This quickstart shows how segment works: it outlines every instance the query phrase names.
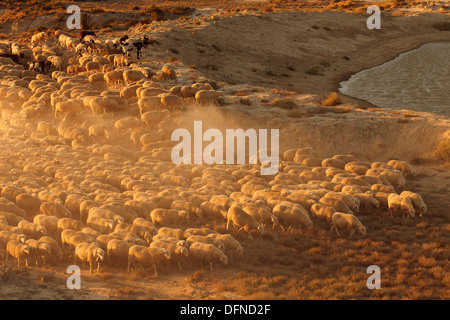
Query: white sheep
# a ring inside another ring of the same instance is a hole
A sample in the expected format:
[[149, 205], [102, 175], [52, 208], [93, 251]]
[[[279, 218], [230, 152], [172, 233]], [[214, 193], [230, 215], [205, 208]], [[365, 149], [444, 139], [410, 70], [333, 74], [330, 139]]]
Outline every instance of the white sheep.
[[156, 226], [151, 222], [147, 220], [144, 218], [138, 217], [133, 220], [133, 225], [142, 227], [153, 235], [155, 235], [156, 234], [158, 230]]
[[332, 206], [328, 206], [323, 204], [315, 204], [311, 206], [311, 214], [318, 218], [319, 219], [331, 222], [333, 214], [337, 211]]
[[197, 92], [196, 91], [195, 98], [197, 105], [201, 106], [212, 105], [216, 105], [218, 104], [217, 99], [225, 94], [221, 91], [209, 90], [201, 90]]
[[29, 246], [15, 240], [9, 240], [6, 246], [6, 262], [8, 261], [8, 257], [11, 256], [17, 260], [17, 265], [19, 269], [20, 266], [20, 262], [21, 260], [25, 260], [26, 267], [28, 267], [28, 256], [30, 252], [30, 250]]
[[225, 251], [225, 245], [219, 240], [213, 237], [207, 236], [196, 235], [192, 235], [186, 238], [186, 242], [190, 245], [195, 242], [207, 243], [211, 244], [215, 246], [222, 251]]
[[62, 232], [64, 230], [69, 229], [81, 231], [85, 226], [84, 225], [81, 221], [69, 218], [60, 218], [58, 222], [58, 232]]
[[31, 44], [34, 45], [40, 44], [41, 42], [45, 40], [46, 33], [44, 32], [40, 32], [36, 34], [34, 34], [31, 38]]
[[130, 247], [128, 254], [128, 264], [127, 271], [130, 272], [131, 265], [135, 266], [137, 264], [144, 266], [152, 265], [154, 269], [156, 275], [158, 275], [156, 265], [160, 263], [165, 259], [170, 261], [171, 256], [170, 252], [166, 249], [160, 248], [155, 248], [136, 245]]
[[338, 236], [340, 236], [338, 229], [349, 229], [351, 230], [350, 237], [356, 231], [358, 231], [363, 235], [361, 236], [365, 236], [366, 232], [366, 227], [362, 225], [362, 224], [357, 218], [357, 217], [352, 214], [348, 214], [340, 212], [335, 212], [332, 217], [331, 229], [330, 232], [332, 232], [334, 228], [335, 229]]
[[319, 202], [325, 205], [331, 206], [335, 208], [336, 211], [341, 212], [349, 213], [353, 213], [353, 212], [345, 203], [345, 202], [339, 199], [332, 198], [324, 196], [325, 197], [320, 198]]
[[189, 219], [189, 213], [184, 210], [167, 209], [161, 208], [157, 208], [152, 210], [150, 214], [151, 219], [153, 224], [157, 225], [168, 226], [172, 226], [179, 225], [183, 219]]
[[380, 203], [373, 195], [373, 193], [369, 192], [371, 193], [355, 193], [352, 195], [360, 201], [360, 203], [361, 207], [371, 209], [378, 208], [376, 209], [380, 208]]
[[212, 233], [208, 235], [208, 236], [216, 239], [221, 241], [225, 246], [225, 253], [231, 257], [232, 260], [235, 253], [240, 256], [244, 255], [243, 254], [243, 248], [241, 244], [234, 237], [229, 234], [224, 234]]
[[100, 266], [100, 261], [104, 261], [105, 255], [105, 251], [96, 243], [81, 243], [75, 246], [74, 263], [76, 266], [77, 262], [77, 258], [84, 262], [89, 262], [90, 268], [90, 273], [92, 273], [92, 264], [97, 261], [97, 272], [99, 272]]
[[163, 227], [158, 230], [158, 235], [162, 235], [170, 237], [173, 237], [180, 240], [185, 240], [187, 235], [190, 235], [185, 233], [183, 230], [179, 229], [166, 227]]
[[415, 177], [416, 175], [416, 171], [410, 164], [405, 161], [395, 160], [391, 160], [387, 163], [390, 165], [396, 170], [398, 170], [406, 177], [410, 177], [408, 176]]
[[33, 223], [40, 226], [44, 227], [49, 235], [55, 237], [57, 237], [58, 233], [58, 224], [59, 218], [53, 216], [49, 216], [44, 214], [38, 214], [40, 215], [36, 215], [33, 219]]
[[70, 218], [72, 214], [69, 210], [60, 203], [48, 202], [43, 202], [40, 207], [40, 212], [43, 214], [56, 217], [58, 218], [62, 218], [66, 217]]
[[122, 262], [127, 263], [128, 259], [128, 254], [129, 250], [134, 244], [127, 241], [125, 241], [117, 239], [111, 239], [107, 244], [107, 251], [108, 263], [111, 264], [111, 261], [118, 263]]
[[299, 205], [296, 205], [289, 202], [284, 201], [284, 202], [279, 203], [273, 208], [272, 213], [278, 218], [280, 225], [284, 223], [288, 225], [290, 229], [293, 226], [298, 226], [302, 228], [312, 229], [313, 223], [309, 217], [308, 212], [304, 208]]
[[168, 250], [170, 253], [171, 258], [169, 259], [173, 262], [177, 264], [181, 272], [183, 270], [181, 265], [181, 261], [189, 256], [189, 251], [186, 247], [182, 246], [179, 246], [175, 244], [170, 242], [160, 241], [155, 241], [150, 244], [150, 248], [160, 248]]
[[115, 221], [111, 219], [107, 219], [96, 216], [89, 216], [87, 220], [87, 226], [93, 229], [98, 231], [102, 234], [107, 234], [113, 230], [116, 222]]
[[399, 195], [402, 196], [408, 197], [413, 205], [414, 209], [419, 213], [419, 217], [427, 213], [427, 207], [422, 198], [420, 194], [409, 191], [404, 191]]
[[36, 239], [42, 236], [43, 236], [47, 235], [47, 231], [45, 227], [25, 220], [23, 220], [18, 223], [18, 228], [20, 228], [21, 232], [31, 238], [35, 238]]
[[203, 215], [202, 209], [193, 203], [188, 201], [180, 200], [175, 200], [177, 201], [173, 201], [171, 205], [171, 209], [177, 210], [179, 211], [183, 211], [183, 210], [188, 212], [190, 216], [195, 216], [202, 217]]
[[240, 228], [239, 231], [243, 229], [249, 234], [249, 238], [252, 239], [250, 232], [252, 230], [258, 230], [262, 235], [264, 232], [264, 228], [261, 224], [257, 222], [255, 218], [254, 218], [236, 205], [232, 205], [229, 209], [227, 213], [227, 224], [226, 228], [228, 231], [230, 222], [232, 222], [233, 226], [236, 226]]
[[39, 265], [39, 258], [43, 259], [42, 260], [42, 265], [44, 265], [47, 257], [51, 254], [51, 247], [49, 244], [33, 239], [28, 239], [25, 244], [29, 246], [30, 250], [27, 259], [33, 258], [36, 262], [36, 265]]
[[278, 218], [270, 212], [270, 208], [268, 207], [265, 208], [254, 204], [247, 204], [242, 207], [242, 208], [245, 212], [252, 216], [254, 219], [265, 227], [270, 223], [273, 229], [275, 229], [278, 224]]
[[403, 196], [394, 193], [390, 193], [388, 197], [388, 207], [391, 217], [393, 216], [393, 212], [400, 212], [403, 218], [406, 215], [412, 217], [410, 218], [414, 218], [415, 214], [415, 210], [413, 205], [409, 197]]
[[210, 266], [210, 270], [213, 271], [213, 267], [212, 266], [213, 262], [219, 261], [227, 265], [228, 263], [228, 258], [223, 252], [213, 245], [204, 243], [195, 242], [191, 244], [189, 250], [190, 256], [194, 259], [199, 260], [201, 264], [201, 268], [203, 269], [203, 262], [207, 262]]

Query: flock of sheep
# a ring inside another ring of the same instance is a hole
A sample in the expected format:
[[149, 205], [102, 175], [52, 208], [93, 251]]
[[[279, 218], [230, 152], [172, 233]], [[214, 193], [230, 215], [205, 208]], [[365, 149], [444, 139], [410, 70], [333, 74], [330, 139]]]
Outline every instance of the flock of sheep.
[[176, 70], [165, 65], [157, 75], [148, 63], [129, 63], [124, 55], [105, 52], [82, 52], [79, 58], [75, 51], [66, 70], [61, 67], [67, 64], [67, 58], [56, 55], [69, 49], [72, 37], [59, 35], [59, 41], [41, 36], [33, 38], [31, 47], [21, 47], [14, 43], [3, 41], [0, 48], [4, 53], [30, 59], [30, 66], [39, 59], [52, 62], [48, 74], [30, 70], [6, 57], [0, 57], [0, 100], [2, 143], [0, 163], [0, 254], [6, 259], [14, 256], [18, 265], [32, 261], [37, 264], [54, 263], [71, 259], [89, 262], [91, 272], [96, 263], [98, 272], [101, 262], [129, 268], [139, 265], [153, 268], [156, 274], [159, 264], [177, 265], [181, 271], [186, 264], [209, 264], [211, 271], [213, 262], [227, 263], [230, 259], [243, 254], [243, 245], [229, 233], [218, 233], [221, 227], [248, 235], [249, 240], [269, 229], [273, 232], [283, 232], [289, 229], [332, 228], [338, 235], [345, 230], [366, 234], [366, 228], [356, 216], [360, 214], [372, 214], [377, 211], [409, 217], [426, 214], [426, 206], [419, 194], [404, 190], [406, 177], [415, 176], [415, 170], [405, 161], [392, 160], [387, 163], [361, 161], [351, 155], [338, 155], [328, 158], [319, 158], [311, 147], [286, 150], [283, 154], [278, 173], [271, 176], [260, 176], [260, 164], [224, 165], [175, 165], [170, 158], [173, 143], [170, 139], [173, 129], [183, 126], [183, 110], [188, 106], [214, 105], [222, 93], [206, 82], [187, 85], [172, 84], [177, 80]]

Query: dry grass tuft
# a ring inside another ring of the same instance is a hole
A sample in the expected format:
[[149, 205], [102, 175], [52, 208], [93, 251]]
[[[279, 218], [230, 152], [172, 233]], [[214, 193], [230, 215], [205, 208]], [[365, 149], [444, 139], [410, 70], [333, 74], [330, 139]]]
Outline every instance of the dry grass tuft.
[[334, 106], [340, 104], [341, 104], [341, 100], [338, 93], [337, 92], [333, 92], [324, 100], [322, 100], [322, 106]]

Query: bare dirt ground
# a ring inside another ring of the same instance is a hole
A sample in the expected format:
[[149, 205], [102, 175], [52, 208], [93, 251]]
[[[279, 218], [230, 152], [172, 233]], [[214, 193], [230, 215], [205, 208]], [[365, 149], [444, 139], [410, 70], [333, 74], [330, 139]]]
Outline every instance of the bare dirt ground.
[[[226, 126], [230, 120], [247, 127], [280, 128], [281, 150], [302, 146], [313, 146], [320, 157], [351, 153], [363, 160], [384, 161], [394, 158], [410, 161], [417, 169], [417, 178], [407, 180], [406, 190], [421, 193], [430, 213], [421, 219], [388, 218], [387, 212], [375, 211], [358, 216], [368, 230], [366, 236], [339, 237], [329, 232], [329, 226], [319, 222], [309, 231], [267, 232], [251, 242], [245, 233], [231, 231], [232, 235], [242, 243], [245, 255], [226, 266], [216, 264], [214, 271], [200, 270], [197, 265], [187, 265], [184, 271], [162, 268], [158, 277], [143, 269], [127, 274], [124, 268], [103, 266], [100, 273], [89, 274], [89, 270], [82, 269], [82, 290], [67, 290], [65, 269], [72, 263], [71, 258], [47, 267], [15, 268], [12, 262], [0, 266], [0, 299], [303, 299], [450, 299], [449, 259], [450, 255], [450, 166], [437, 157], [436, 148], [450, 128], [448, 118], [428, 114], [386, 110], [349, 97], [342, 97], [344, 104], [331, 108], [324, 107], [319, 103], [326, 94], [337, 89], [340, 81], [363, 69], [378, 65], [427, 42], [449, 40], [449, 32], [436, 29], [433, 25], [448, 20], [448, 8], [438, 3], [433, 13], [425, 13], [434, 6], [408, 5], [410, 10], [418, 8], [425, 14], [409, 16], [406, 10], [394, 15], [383, 13], [383, 28], [378, 31], [363, 27], [368, 16], [361, 13], [363, 5], [330, 7], [330, 11], [319, 12], [330, 3], [319, 5], [273, 2], [269, 4], [205, 0], [196, 2], [196, 11], [182, 19], [115, 27], [106, 22], [96, 28], [103, 38], [126, 33], [139, 35], [149, 34], [160, 42], [143, 53], [143, 61], [170, 62], [183, 73], [181, 82], [208, 78], [217, 82], [227, 94], [223, 114], [235, 114], [231, 118], [214, 113], [201, 117], [213, 127]], [[128, 17], [132, 8], [122, 9], [131, 2], [111, 1], [81, 3], [86, 8], [104, 7], [103, 17], [110, 11]], [[374, 263], [382, 269], [381, 290], [368, 290], [366, 268]], [[298, 107], [288, 110], [267, 105], [276, 98], [294, 101]], [[10, 37], [20, 38], [20, 34], [35, 27], [35, 23], [15, 23], [16, 31]], [[148, 5], [147, 1], [134, 0], [131, 5], [142, 7]], [[172, 6], [195, 6], [190, 2], [171, 2]], [[5, 35], [11, 22], [5, 19], [2, 31]], [[226, 231], [223, 225], [209, 225], [217, 231]], [[243, 104], [240, 99], [250, 99], [252, 105]], [[164, 6], [163, 2], [155, 1], [156, 6]], [[8, 267], [16, 274], [6, 273]]]

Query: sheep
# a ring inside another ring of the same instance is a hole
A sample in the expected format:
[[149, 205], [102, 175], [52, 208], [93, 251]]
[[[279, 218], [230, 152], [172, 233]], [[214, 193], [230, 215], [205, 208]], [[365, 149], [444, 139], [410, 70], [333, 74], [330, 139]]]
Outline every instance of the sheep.
[[172, 94], [166, 94], [161, 97], [161, 104], [168, 110], [182, 110], [183, 108], [183, 102], [180, 97]]
[[419, 213], [419, 217], [427, 213], [427, 207], [422, 198], [418, 193], [416, 193], [409, 191], [404, 191], [399, 195], [409, 198], [415, 210], [415, 211]]
[[209, 201], [205, 201], [200, 204], [200, 209], [201, 209], [204, 216], [210, 218], [214, 219], [217, 218], [222, 219], [227, 217], [227, 211], [223, 206], [215, 204]]
[[301, 228], [305, 227], [308, 229], [312, 229], [313, 225], [312, 221], [309, 217], [308, 212], [304, 208], [299, 205], [294, 205], [288, 202], [280, 202], [273, 208], [272, 213], [278, 218], [280, 225], [284, 223], [288, 224], [290, 229], [293, 226], [298, 226]]
[[162, 241], [155, 241], [150, 244], [150, 248], [160, 248], [168, 250], [170, 253], [171, 258], [170, 259], [172, 262], [177, 263], [180, 270], [181, 271], [183, 270], [181, 266], [181, 261], [189, 256], [189, 252], [187, 248], [183, 246], [179, 246], [173, 243]]
[[87, 220], [87, 226], [93, 229], [98, 231], [102, 234], [107, 234], [111, 232], [114, 228], [115, 224], [115, 220], [102, 218], [97, 216], [89, 216]]
[[31, 38], [31, 44], [34, 45], [40, 44], [41, 42], [45, 40], [46, 33], [44, 32], [40, 32], [36, 34], [34, 34]]
[[1, 208], [0, 210], [0, 216], [1, 216], [5, 217], [9, 225], [16, 226], [20, 221], [24, 220], [24, 218], [19, 216], [15, 214], [14, 213], [1, 211]]
[[185, 232], [183, 230], [179, 229], [164, 227], [163, 227], [159, 229], [157, 234], [160, 235], [168, 236], [169, 237], [173, 237], [180, 240], [186, 240], [185, 236], [190, 234], [185, 234]]
[[221, 241], [225, 246], [225, 253], [231, 257], [232, 260], [234, 258], [233, 257], [235, 253], [242, 257], [243, 253], [243, 248], [241, 244], [234, 237], [229, 234], [224, 234], [212, 233], [208, 235], [208, 236], [216, 239]]
[[377, 192], [394, 193], [395, 193], [395, 189], [391, 186], [389, 186], [382, 184], [374, 184], [371, 186], [371, 190], [376, 193]]
[[81, 232], [96, 239], [96, 238], [100, 236], [101, 234], [100, 232], [89, 227], [85, 227], [81, 229]]
[[195, 99], [198, 106], [214, 105], [218, 105], [217, 99], [222, 96], [223, 96], [223, 92], [221, 91], [207, 90], [201, 90], [195, 93]]
[[339, 199], [332, 198], [324, 196], [325, 197], [320, 198], [319, 202], [325, 205], [328, 205], [334, 207], [336, 211], [340, 212], [349, 213], [349, 214], [354, 212], [345, 204], [345, 202]]
[[[152, 241], [152, 242], [159, 241], [169, 242], [174, 244], [178, 246], [182, 246], [188, 248], [189, 244], [185, 241], [187, 240], [180, 240], [175, 237], [165, 235], [161, 234], [157, 234], [153, 236]], [[191, 235], [186, 233], [185, 233], [184, 237], [188, 237]]]
[[58, 222], [58, 231], [59, 233], [63, 231], [64, 230], [69, 229], [81, 231], [85, 226], [84, 225], [81, 221], [69, 218], [61, 218]]
[[267, 207], [267, 209], [254, 204], [247, 204], [242, 207], [242, 208], [245, 212], [252, 216], [254, 219], [265, 227], [270, 223], [271, 224], [273, 229], [275, 229], [278, 224], [278, 218], [269, 211], [270, 208]]
[[203, 269], [203, 262], [209, 263], [211, 272], [213, 272], [213, 265], [212, 267], [213, 262], [219, 261], [227, 265], [228, 263], [228, 259], [226, 255], [220, 250], [213, 245], [204, 243], [195, 242], [191, 244], [189, 251], [190, 255], [194, 259], [199, 260], [201, 264], [201, 268]]
[[44, 227], [47, 231], [48, 235], [55, 237], [57, 237], [58, 233], [58, 224], [59, 218], [42, 214], [38, 214], [40, 215], [36, 215], [33, 219], [33, 223], [40, 226]]
[[51, 247], [49, 244], [33, 239], [28, 239], [25, 244], [29, 246], [30, 250], [27, 259], [31, 258], [35, 259], [36, 263], [36, 265], [39, 265], [39, 258], [42, 258], [42, 265], [45, 265], [46, 257], [48, 257], [51, 253]]
[[252, 237], [250, 233], [251, 230], [258, 230], [262, 235], [264, 232], [264, 228], [261, 224], [257, 222], [255, 218], [254, 218], [236, 205], [232, 205], [228, 210], [227, 215], [227, 224], [226, 228], [228, 231], [230, 222], [232, 222], [234, 226], [240, 227], [239, 231], [243, 229], [249, 234], [249, 237], [252, 241]]
[[43, 236], [47, 235], [47, 231], [45, 227], [43, 226], [38, 225], [34, 223], [29, 222], [25, 220], [19, 221], [18, 228], [20, 228], [21, 232], [22, 233], [31, 238], [35, 238], [36, 239], [42, 236]]
[[27, 236], [26, 235], [13, 232], [5, 230], [1, 230], [0, 233], [0, 243], [1, 247], [6, 248], [7, 244], [10, 240], [14, 240], [20, 242], [24, 244], [26, 242], [27, 238]]
[[179, 225], [183, 219], [189, 219], [189, 215], [188, 211], [182, 210], [167, 209], [161, 208], [157, 208], [152, 210], [150, 214], [151, 219], [153, 224], [158, 225], [167, 226], [172, 225], [170, 226]]
[[345, 193], [341, 193], [330, 191], [325, 196], [325, 197], [337, 199], [342, 200], [352, 212], [356, 212], [357, 213], [359, 211], [360, 201], [356, 198], [350, 194]]
[[371, 168], [378, 169], [395, 170], [395, 168], [393, 166], [383, 162], [374, 162], [371, 164]]
[[371, 209], [378, 208], [380, 207], [380, 203], [372, 194], [366, 193], [356, 193], [352, 195], [359, 200], [361, 205], [361, 207]]
[[118, 262], [124, 261], [127, 262], [128, 260], [128, 254], [129, 250], [134, 244], [129, 242], [117, 239], [113, 239], [107, 242], [107, 252], [108, 262], [111, 266], [111, 260]]
[[117, 224], [115, 227], [114, 232], [118, 232], [123, 231], [131, 232], [136, 238], [136, 236], [142, 239], [143, 239], [149, 243], [151, 242], [153, 234], [145, 229], [146, 228], [134, 225], [132, 225], [127, 223], [123, 223], [121, 224]]
[[106, 72], [104, 75], [104, 80], [106, 81], [107, 85], [113, 85], [123, 81], [123, 72], [119, 70], [111, 70], [113, 71]]
[[311, 214], [318, 218], [319, 219], [331, 222], [332, 218], [332, 216], [336, 211], [334, 207], [321, 204], [315, 204], [311, 206]]
[[192, 235], [188, 237], [187, 236], [186, 241], [189, 245], [195, 242], [207, 243], [211, 244], [215, 246], [222, 251], [225, 251], [225, 245], [219, 240], [215, 238], [208, 236], [194, 235]]
[[403, 215], [402, 216], [408, 215], [412, 218], [414, 218], [415, 214], [415, 210], [413, 205], [409, 197], [403, 196], [394, 193], [390, 193], [388, 197], [388, 207], [391, 217], [393, 217], [393, 212], [399, 212]]
[[30, 252], [30, 250], [29, 246], [15, 240], [9, 240], [6, 246], [6, 263], [8, 260], [8, 256], [12, 256], [13, 258], [17, 259], [17, 265], [19, 269], [20, 267], [20, 260], [25, 260], [26, 267], [28, 268], [28, 256]]
[[127, 271], [130, 272], [130, 265], [136, 266], [136, 262], [143, 266], [152, 265], [154, 269], [156, 275], [158, 275], [156, 265], [162, 262], [163, 259], [170, 260], [171, 256], [170, 252], [166, 249], [160, 248], [155, 248], [136, 245], [130, 247], [128, 254], [128, 264]]
[[50, 247], [51, 253], [51, 257], [55, 257], [59, 259], [61, 259], [63, 256], [63, 252], [57, 241], [51, 237], [47, 236], [44, 236], [38, 239], [40, 242], [48, 244]]
[[138, 226], [143, 228], [151, 234], [154, 235], [156, 234], [158, 230], [154, 224], [144, 218], [138, 217], [133, 220], [133, 225]]
[[[5, 217], [5, 222], [4, 224], [2, 220], [0, 220], [0, 230], [4, 230], [16, 233], [22, 233], [20, 228], [15, 226], [9, 226], [7, 222]], [[3, 216], [0, 217], [4, 218]]]
[[396, 170], [400, 171], [406, 177], [415, 177], [416, 175], [416, 170], [409, 164], [405, 161], [395, 160], [390, 160], [388, 163], [388, 165], [390, 165]]
[[99, 245], [95, 243], [80, 243], [75, 247], [74, 262], [76, 266], [77, 258], [84, 262], [85, 261], [89, 262], [90, 268], [90, 273], [92, 273], [92, 266], [93, 262], [97, 262], [97, 273], [99, 272], [100, 266], [100, 261], [103, 261], [105, 256], [105, 250], [101, 249]]
[[60, 203], [48, 202], [43, 202], [40, 207], [40, 212], [43, 214], [56, 217], [59, 218], [63, 218], [65, 217], [70, 218], [72, 215], [70, 211]]
[[134, 82], [138, 82], [140, 80], [145, 78], [145, 75], [141, 72], [136, 70], [126, 69], [123, 73], [123, 77], [125, 84], [129, 84]]
[[124, 217], [114, 212], [113, 210], [117, 210], [117, 208], [113, 207], [106, 208], [107, 205], [104, 204], [99, 207], [94, 207], [90, 208], [88, 214], [87, 219], [88, 221], [90, 217], [97, 217], [114, 221], [114, 223], [124, 223]]
[[[141, 119], [144, 124], [148, 127], [152, 125], [156, 125], [165, 118], [168, 117], [169, 113], [167, 110], [158, 111], [160, 110], [146, 111], [141, 109], [141, 104], [139, 104], [139, 106], [141, 114]], [[159, 108], [160, 104], [161, 104], [160, 97], [156, 97], [157, 102], [157, 106], [153, 109], [155, 109]]]
[[[63, 250], [67, 251], [70, 246], [74, 244], [72, 237], [76, 236], [79, 237], [76, 242], [94, 242], [95, 240], [96, 239], [82, 232], [77, 230], [68, 229], [66, 229], [60, 232], [60, 239], [62, 247]], [[84, 241], [79, 241], [82, 240]]]
[[202, 209], [201, 209], [193, 203], [188, 201], [178, 200], [171, 202], [171, 209], [185, 211], [187, 211], [191, 217], [192, 216], [197, 215], [198, 217], [202, 217], [203, 215]]
[[189, 86], [182, 86], [180, 89], [180, 93], [181, 97], [186, 98], [184, 99], [190, 98], [194, 98], [196, 93], [201, 89], [195, 87]]
[[327, 158], [322, 161], [322, 167], [331, 167], [340, 169], [344, 170], [345, 168], [346, 162], [338, 159], [328, 158]]
[[23, 193], [16, 196], [16, 205], [23, 210], [28, 214], [32, 216], [39, 212], [40, 208], [40, 206], [42, 203], [38, 198], [30, 195], [26, 193]]
[[197, 235], [206, 236], [212, 234], [217, 234], [217, 232], [209, 228], [205, 227], [200, 228], [196, 228], [192, 227], [194, 228], [187, 228], [185, 231], [185, 238], [187, 238], [186, 234], [193, 235]]
[[379, 192], [375, 192], [374, 194], [374, 198], [379, 201], [380, 205], [380, 208], [383, 208], [388, 209], [388, 198], [391, 193]]
[[343, 229], [341, 228], [349, 229], [351, 230], [350, 237], [356, 231], [360, 232], [362, 236], [365, 236], [366, 232], [366, 227], [362, 225], [362, 224], [357, 218], [357, 217], [352, 214], [348, 214], [340, 212], [335, 212], [332, 217], [331, 229], [330, 232], [334, 231], [335, 229], [337, 234], [340, 238], [340, 235], [338, 229]]
[[173, 80], [177, 80], [177, 75], [175, 70], [171, 67], [167, 65], [164, 65], [161, 70], [163, 79]]

